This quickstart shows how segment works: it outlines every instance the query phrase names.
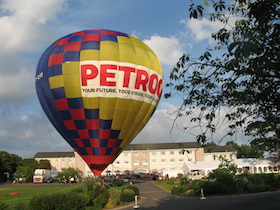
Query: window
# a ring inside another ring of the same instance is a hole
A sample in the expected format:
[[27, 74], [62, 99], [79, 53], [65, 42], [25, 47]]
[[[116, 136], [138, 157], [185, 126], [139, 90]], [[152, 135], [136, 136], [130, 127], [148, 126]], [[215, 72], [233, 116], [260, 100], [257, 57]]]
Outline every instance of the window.
[[267, 167], [264, 167], [264, 172], [267, 173]]
[[175, 159], [170, 159], [170, 163], [174, 164], [175, 163]]
[[124, 163], [124, 165], [129, 165], [129, 161], [125, 160]]
[[142, 154], [143, 156], [147, 156], [149, 154], [147, 152], [143, 152]]
[[156, 152], [152, 152], [152, 155], [156, 155]]
[[184, 162], [183, 158], [180, 158], [179, 161], [179, 163], [183, 163]]
[[138, 153], [134, 153], [134, 156], [138, 156]]
[[128, 156], [128, 153], [124, 153], [124, 156]]
[[139, 160], [134, 160], [134, 165], [139, 165]]
[[258, 168], [254, 167], [254, 173], [257, 173], [257, 169]]
[[146, 160], [144, 160], [142, 161], [143, 165], [148, 165], [148, 161]]
[[170, 155], [174, 155], [174, 151], [170, 151]]
[[120, 163], [120, 161], [115, 161], [115, 165], [119, 165]]
[[152, 164], [157, 164], [157, 160], [156, 159], [152, 159]]
[[161, 155], [165, 155], [165, 151], [161, 151]]
[[166, 164], [166, 159], [161, 159], [161, 164]]

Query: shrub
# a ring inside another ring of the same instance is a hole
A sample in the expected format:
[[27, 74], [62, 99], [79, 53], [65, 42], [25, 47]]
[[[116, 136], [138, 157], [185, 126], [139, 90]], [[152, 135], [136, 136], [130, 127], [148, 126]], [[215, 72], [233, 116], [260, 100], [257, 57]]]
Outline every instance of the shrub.
[[[23, 202], [17, 202], [10, 205], [10, 206], [12, 210], [28, 210], [29, 208], [28, 209], [28, 204]], [[1, 206], [0, 208], [1, 210]]]
[[123, 188], [128, 189], [132, 189], [134, 191], [134, 195], [140, 195], [139, 189], [137, 187], [133, 185], [129, 185]]
[[6, 204], [0, 201], [0, 209], [3, 210], [8, 210], [9, 208], [10, 207]]
[[99, 184], [96, 178], [88, 177], [89, 178], [85, 178], [83, 181], [82, 187], [86, 189], [87, 191], [91, 191], [95, 190], [96, 186], [99, 186]]
[[78, 193], [83, 193], [84, 192], [84, 188], [80, 187], [74, 187], [71, 191], [71, 192]]
[[182, 177], [178, 180], [180, 180], [179, 185], [188, 185], [190, 183], [188, 179], [189, 178], [183, 177]]
[[52, 209], [61, 210], [72, 210], [81, 209], [81, 210], [85, 209], [88, 202], [88, 199], [83, 194], [70, 192], [71, 193], [57, 193], [49, 195], [44, 195], [34, 196], [30, 201], [29, 205], [31, 210], [54, 210]]
[[111, 188], [109, 191], [109, 198], [107, 204], [106, 203], [105, 208], [110, 209], [108, 208], [113, 208], [117, 207], [120, 203], [120, 199], [121, 191], [114, 189]]
[[108, 201], [109, 197], [109, 194], [107, 190], [104, 191], [96, 197], [93, 201], [95, 209], [102, 209]]
[[171, 193], [177, 195], [181, 195], [185, 193], [187, 189], [187, 187], [185, 186], [178, 186], [176, 185], [172, 188]]
[[106, 192], [108, 193], [105, 187], [104, 187], [100, 185], [97, 185], [93, 188], [91, 189], [93, 190], [87, 191], [86, 195], [87, 194], [88, 196], [90, 201], [89, 202], [90, 207], [92, 205], [94, 205], [94, 201], [97, 197], [99, 195], [103, 193], [107, 193]]
[[135, 193], [132, 189], [124, 188], [123, 187], [120, 197], [120, 201], [123, 202], [130, 202], [134, 200], [134, 197]]
[[203, 182], [202, 180], [195, 180], [189, 183], [189, 188], [195, 190], [193, 191], [197, 191], [200, 190]]
[[236, 192], [243, 192], [247, 190], [248, 188], [248, 183], [249, 183], [248, 179], [244, 176], [237, 176], [235, 179], [235, 183], [236, 187], [234, 188], [236, 188]]
[[217, 194], [221, 193], [221, 189], [218, 188], [216, 182], [210, 181], [206, 181], [202, 184], [201, 188], [203, 188], [205, 194], [209, 195], [213, 194]]
[[117, 180], [112, 180], [111, 183], [113, 187], [119, 187], [123, 185], [124, 183], [124, 181], [123, 180], [119, 180], [115, 179]]
[[268, 190], [269, 188], [269, 186], [263, 183], [258, 183], [260, 184], [253, 183], [255, 184], [249, 184], [248, 187], [248, 191], [252, 193], [263, 192]]

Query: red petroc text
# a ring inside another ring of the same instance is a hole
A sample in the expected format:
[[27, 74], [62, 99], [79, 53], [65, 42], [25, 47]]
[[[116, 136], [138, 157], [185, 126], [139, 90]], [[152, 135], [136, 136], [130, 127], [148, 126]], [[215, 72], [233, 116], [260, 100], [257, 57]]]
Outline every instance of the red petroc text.
[[[95, 84], [97, 84], [102, 87], [119, 87], [126, 88], [130, 87], [136, 90], [141, 90], [147, 92], [151, 94], [156, 94], [160, 98], [162, 91], [162, 84], [163, 86], [162, 76], [153, 71], [150, 72], [145, 70], [126, 66], [121, 66], [110, 64], [101, 64], [98, 66], [91, 64], [85, 64], [81, 66], [81, 79], [82, 87], [86, 87], [91, 82], [94, 80]], [[121, 77], [118, 77], [118, 73], [122, 75]], [[116, 79], [118, 78], [122, 78], [122, 80]]]

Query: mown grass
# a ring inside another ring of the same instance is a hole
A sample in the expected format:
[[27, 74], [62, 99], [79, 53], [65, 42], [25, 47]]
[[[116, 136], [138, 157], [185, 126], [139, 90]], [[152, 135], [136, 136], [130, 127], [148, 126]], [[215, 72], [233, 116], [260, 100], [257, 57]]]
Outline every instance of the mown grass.
[[177, 179], [172, 179], [170, 180], [159, 180], [155, 182], [156, 185], [170, 192], [171, 192], [171, 191], [174, 186], [174, 185], [178, 185], [179, 184], [179, 180]]
[[[28, 203], [33, 196], [37, 195], [54, 193], [55, 192], [69, 192], [72, 188], [72, 186], [67, 186], [55, 187], [49, 186], [39, 187], [24, 187], [24, 185], [22, 185], [22, 186], [14, 188], [1, 188], [0, 191], [0, 201], [1, 201], [9, 205], [16, 203]], [[14, 192], [18, 192], [20, 194], [18, 195], [9, 195]]]

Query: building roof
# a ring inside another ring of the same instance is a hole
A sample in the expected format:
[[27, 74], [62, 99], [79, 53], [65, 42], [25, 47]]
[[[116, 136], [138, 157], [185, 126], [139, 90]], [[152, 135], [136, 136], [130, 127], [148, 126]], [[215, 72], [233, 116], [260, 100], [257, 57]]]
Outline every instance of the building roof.
[[205, 153], [209, 153], [224, 152], [235, 152], [235, 150], [232, 146], [228, 145], [223, 145], [225, 146], [206, 146], [204, 150]]
[[124, 150], [152, 150], [169, 149], [178, 149], [193, 148], [197, 148], [201, 147], [199, 143], [195, 142], [179, 142], [175, 143], [160, 143], [142, 144], [131, 144], [127, 146]]
[[35, 158], [51, 158], [66, 157], [75, 157], [75, 156], [74, 152], [37, 152], [34, 157]]

